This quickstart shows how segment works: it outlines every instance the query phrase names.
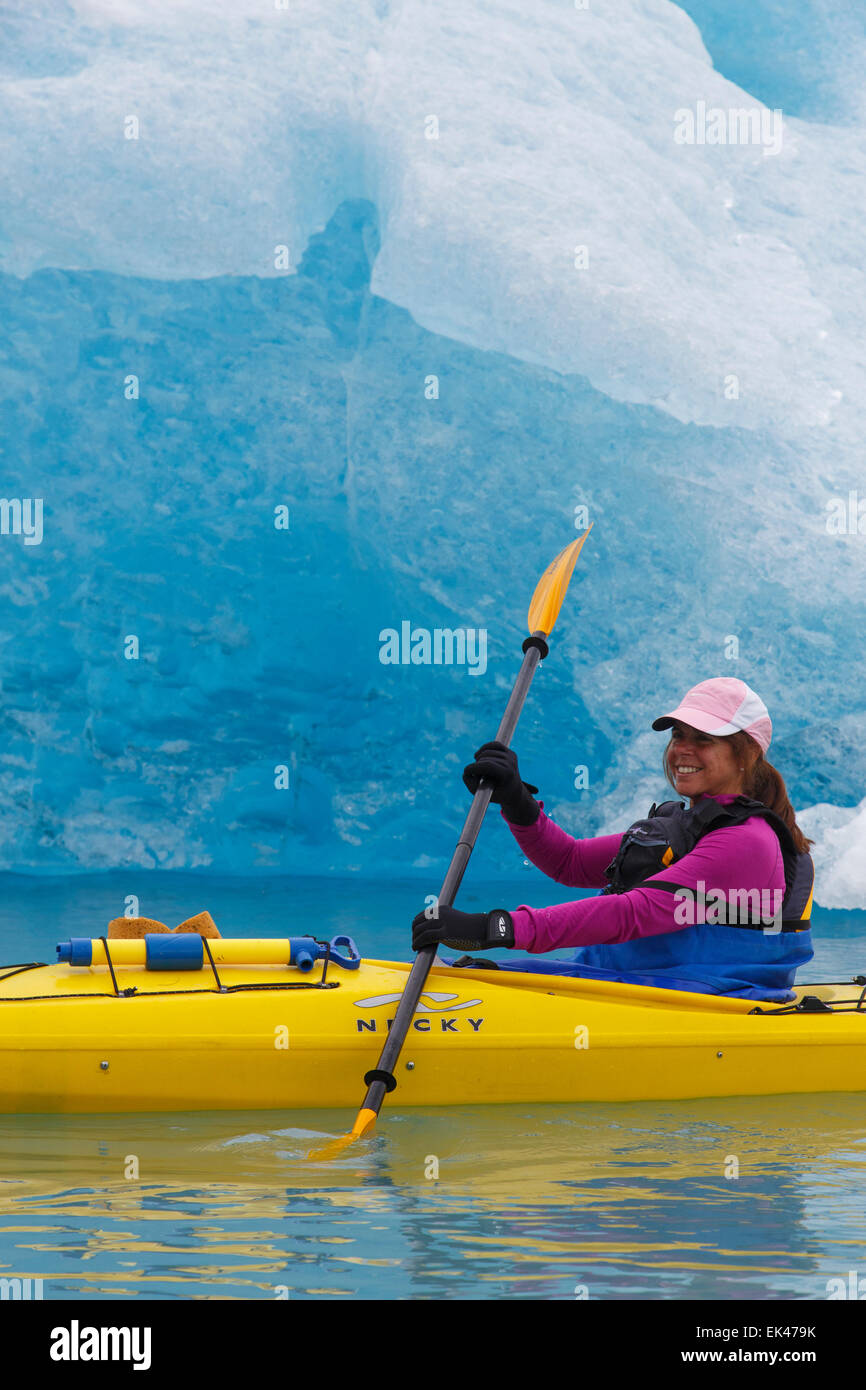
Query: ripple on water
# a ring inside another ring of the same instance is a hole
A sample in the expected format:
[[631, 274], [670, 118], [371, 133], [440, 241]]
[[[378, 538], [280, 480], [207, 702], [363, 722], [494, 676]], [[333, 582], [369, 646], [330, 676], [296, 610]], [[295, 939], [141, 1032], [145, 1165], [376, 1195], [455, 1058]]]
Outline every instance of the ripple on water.
[[[348, 1116], [331, 1112], [256, 1115], [7, 1117], [0, 1135], [0, 1266], [5, 1274], [44, 1279], [46, 1297], [225, 1299], [367, 1296], [378, 1298], [824, 1298], [827, 1278], [866, 1264], [860, 1216], [866, 1196], [866, 1130], [859, 1096], [822, 1096], [604, 1106], [479, 1107], [384, 1113], [374, 1133], [327, 1163], [310, 1162], [308, 1152], [344, 1132]], [[738, 1176], [725, 1176], [735, 1158]]]

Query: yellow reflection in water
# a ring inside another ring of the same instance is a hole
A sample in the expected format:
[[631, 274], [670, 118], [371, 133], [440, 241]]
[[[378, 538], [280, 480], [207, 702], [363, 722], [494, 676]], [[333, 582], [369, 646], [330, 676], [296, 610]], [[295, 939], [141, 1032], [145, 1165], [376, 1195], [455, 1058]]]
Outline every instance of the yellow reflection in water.
[[[384, 1113], [373, 1136], [333, 1163], [315, 1164], [305, 1158], [310, 1148], [345, 1129], [346, 1115], [326, 1112], [1, 1118], [0, 1128], [0, 1270], [14, 1270], [15, 1250], [64, 1255], [62, 1270], [31, 1277], [128, 1292], [198, 1287], [183, 1296], [228, 1297], [227, 1288], [250, 1289], [250, 1297], [273, 1297], [273, 1287], [250, 1277], [316, 1264], [320, 1278], [343, 1266], [397, 1271], [384, 1296], [398, 1296], [413, 1269], [428, 1279], [444, 1278], [479, 1261], [476, 1278], [511, 1282], [561, 1277], [561, 1269], [611, 1267], [762, 1276], [813, 1268], [830, 1246], [848, 1264], [866, 1252], [839, 1215], [847, 1201], [862, 1209], [866, 1164], [866, 1108], [860, 1096], [832, 1095], [603, 1106], [483, 1107]], [[336, 1297], [352, 1290], [319, 1280], [308, 1296]], [[734, 1228], [748, 1229], [752, 1242], [744, 1252], [729, 1239]], [[126, 1258], [134, 1269], [92, 1269], [94, 1261], [119, 1264]], [[132, 1155], [139, 1177], [127, 1181], [123, 1175]], [[438, 1179], [428, 1178], [430, 1157], [437, 1159]], [[737, 1179], [725, 1176], [734, 1157]]]

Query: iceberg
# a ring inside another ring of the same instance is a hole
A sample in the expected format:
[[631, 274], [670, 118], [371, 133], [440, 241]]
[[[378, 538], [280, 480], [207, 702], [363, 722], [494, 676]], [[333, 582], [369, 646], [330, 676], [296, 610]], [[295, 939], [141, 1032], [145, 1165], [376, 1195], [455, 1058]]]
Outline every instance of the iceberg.
[[820, 901], [822, 906], [833, 909], [846, 909], [863, 904], [866, 899], [866, 860], [863, 853], [866, 842], [866, 797], [854, 809], [824, 804], [813, 805], [800, 815], [799, 822], [805, 834], [816, 841], [812, 853], [815, 862], [816, 884], [821, 886]]
[[[597, 523], [515, 739], [525, 773], [566, 828], [585, 835], [625, 825], [665, 791], [651, 719], [699, 678], [736, 674], [758, 689], [775, 719], [771, 757], [829, 845], [838, 813], [861, 844], [865, 768], [861, 639], [866, 621], [866, 486], [862, 483], [864, 114], [857, 76], [863, 26], [810, 19], [815, 78], [811, 86], [776, 5], [750, 6], [780, 40], [762, 50], [726, 49], [718, 5], [639, 0], [603, 5], [457, 5], [238, 1], [224, 12], [201, 0], [87, 0], [20, 4], [4, 16], [0, 237], [0, 416], [5, 514], [0, 506], [0, 867], [45, 873], [131, 866], [204, 870], [435, 875], [446, 862], [467, 801], [459, 771], [495, 729], [518, 662], [524, 612], [540, 571], [588, 517]], [[484, 633], [485, 663], [380, 661], [381, 632]], [[485, 876], [524, 871], [510, 836], [494, 823], [475, 850]], [[817, 900], [859, 902], [860, 888], [831, 856]], [[710, 140], [714, 111], [725, 112], [725, 141]], [[725, 6], [729, 30], [746, 9]]]

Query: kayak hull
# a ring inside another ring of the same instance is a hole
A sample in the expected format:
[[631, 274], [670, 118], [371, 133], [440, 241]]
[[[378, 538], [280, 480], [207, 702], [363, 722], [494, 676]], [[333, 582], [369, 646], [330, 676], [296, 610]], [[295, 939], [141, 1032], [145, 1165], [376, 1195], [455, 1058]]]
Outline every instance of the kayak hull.
[[[364, 1072], [375, 1067], [409, 969], [404, 963], [370, 961], [353, 971], [331, 966], [324, 986], [285, 966], [231, 966], [220, 969], [221, 992], [210, 976], [173, 970], [156, 975], [139, 966], [116, 970], [117, 997], [106, 967], [43, 966], [0, 977], [0, 1113], [87, 1113], [356, 1107], [364, 1093]], [[855, 985], [806, 987], [830, 1005], [829, 1012], [789, 1012], [747, 1001], [593, 981], [442, 967], [432, 969], [398, 1064], [390, 1107], [512, 1103], [660, 1100], [866, 1090], [866, 1012], [854, 1008], [861, 990]]]

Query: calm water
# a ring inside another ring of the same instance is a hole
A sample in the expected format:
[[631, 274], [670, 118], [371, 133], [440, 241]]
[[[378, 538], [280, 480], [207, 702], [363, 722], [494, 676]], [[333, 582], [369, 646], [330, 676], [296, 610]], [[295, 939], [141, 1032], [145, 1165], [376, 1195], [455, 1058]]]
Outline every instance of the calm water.
[[[827, 1279], [866, 1274], [866, 1102], [861, 1096], [826, 1096], [596, 1106], [473, 1107], [400, 1113], [386, 1108], [373, 1136], [329, 1164], [311, 1164], [305, 1156], [313, 1141], [343, 1132], [352, 1115], [326, 1111], [89, 1117], [0, 1116], [0, 1276], [44, 1279], [44, 1297], [273, 1299], [278, 1298], [588, 1298], [825, 1299]], [[407, 959], [407, 923], [423, 901], [419, 884], [368, 885], [330, 881], [231, 880], [155, 874], [35, 880], [5, 876], [0, 882], [0, 960], [50, 959], [60, 936], [99, 934], [130, 892], [140, 894], [142, 912], [172, 924], [202, 907], [210, 908], [224, 935], [351, 932], [365, 954]], [[866, 970], [866, 913], [817, 913], [819, 953], [803, 978], [840, 978]], [[466, 908], [544, 899], [535, 879], [507, 890], [476, 885], [460, 895]], [[724, 1177], [730, 1155], [739, 1159], [739, 1179]], [[138, 1158], [138, 1179], [124, 1177], [130, 1154]]]

